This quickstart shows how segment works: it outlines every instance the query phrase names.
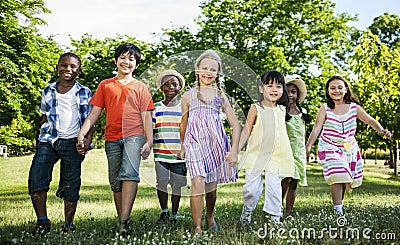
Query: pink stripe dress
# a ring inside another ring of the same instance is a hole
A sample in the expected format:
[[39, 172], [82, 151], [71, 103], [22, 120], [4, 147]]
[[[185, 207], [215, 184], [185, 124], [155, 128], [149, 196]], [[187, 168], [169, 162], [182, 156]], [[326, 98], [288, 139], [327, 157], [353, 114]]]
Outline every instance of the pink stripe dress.
[[357, 123], [357, 108], [355, 103], [351, 103], [348, 112], [343, 115], [336, 115], [325, 103], [326, 114], [326, 118], [319, 141], [318, 148], [318, 156], [321, 161], [323, 168], [323, 174], [326, 181], [329, 185], [337, 183], [347, 183], [350, 188], [361, 186], [363, 177], [363, 168], [360, 150], [354, 136], [356, 131]]
[[220, 111], [222, 103], [222, 99], [216, 95], [213, 100], [206, 104], [198, 99], [195, 92], [197, 88], [191, 88], [191, 100], [190, 104], [187, 128], [184, 139], [185, 157], [191, 177], [201, 176], [205, 177], [205, 182], [208, 183], [214, 182], [221, 183], [236, 182], [238, 177], [236, 166], [232, 167], [225, 160], [225, 154], [230, 151], [230, 146], [221, 117]]

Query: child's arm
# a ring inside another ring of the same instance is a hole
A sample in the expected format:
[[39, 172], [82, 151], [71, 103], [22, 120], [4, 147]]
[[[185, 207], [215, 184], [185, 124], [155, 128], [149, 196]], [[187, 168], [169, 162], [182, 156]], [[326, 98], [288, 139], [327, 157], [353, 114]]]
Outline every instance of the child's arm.
[[388, 138], [391, 138], [392, 134], [389, 130], [384, 129], [378, 121], [373, 118], [367, 113], [366, 113], [360, 105], [357, 105], [357, 118], [364, 122], [365, 124], [369, 125], [373, 128], [379, 133]]
[[90, 136], [92, 136], [87, 133], [93, 128], [93, 126], [98, 119], [102, 111], [102, 108], [97, 106], [93, 106], [92, 109], [81, 128], [78, 134], [77, 140], [77, 144], [78, 152], [81, 154], [85, 154], [84, 147], [85, 146], [83, 141], [86, 135]]
[[181, 106], [182, 114], [180, 126], [180, 135], [181, 147], [181, 151], [177, 156], [178, 158], [183, 159], [184, 159], [185, 153], [183, 144], [184, 140], [185, 133], [186, 133], [188, 118], [189, 112], [190, 100], [188, 92], [187, 92], [182, 96], [181, 101]]
[[238, 150], [240, 151], [244, 145], [247, 141], [250, 134], [251, 133], [257, 117], [257, 110], [255, 105], [252, 105], [248, 113], [246, 121], [246, 124], [241, 133], [240, 138]]
[[240, 125], [235, 113], [233, 109], [228, 101], [228, 99], [224, 93], [224, 102], [225, 100], [224, 113], [225, 113], [232, 128], [231, 139], [231, 144], [232, 146], [231, 151], [226, 154], [225, 158], [231, 167], [232, 166], [236, 163], [238, 159], [237, 154], [238, 156], [238, 149], [240, 134]]
[[146, 143], [143, 146], [141, 150], [142, 159], [144, 160], [147, 159], [150, 154], [152, 146], [153, 146], [153, 127], [151, 111], [147, 111], [145, 112], [141, 112], [142, 119], [143, 121], [144, 131], [146, 139]]
[[307, 159], [309, 158], [311, 151], [311, 149], [315, 142], [317, 138], [321, 131], [321, 130], [326, 118], [326, 111], [324, 106], [321, 106], [318, 112], [315, 123], [308, 139], [306, 146], [306, 155]]

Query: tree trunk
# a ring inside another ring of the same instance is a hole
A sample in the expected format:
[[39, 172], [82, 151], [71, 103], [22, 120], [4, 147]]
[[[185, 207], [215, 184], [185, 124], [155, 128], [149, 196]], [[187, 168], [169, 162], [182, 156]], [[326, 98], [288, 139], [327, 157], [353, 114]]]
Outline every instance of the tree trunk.
[[392, 162], [393, 160], [394, 171], [394, 175], [397, 176], [398, 176], [398, 161], [399, 161], [398, 142], [396, 139], [394, 143], [393, 155]]

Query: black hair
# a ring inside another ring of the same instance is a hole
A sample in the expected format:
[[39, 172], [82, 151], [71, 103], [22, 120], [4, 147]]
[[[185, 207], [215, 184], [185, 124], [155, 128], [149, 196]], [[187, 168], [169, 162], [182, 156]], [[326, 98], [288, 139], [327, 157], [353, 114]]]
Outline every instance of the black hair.
[[129, 53], [129, 55], [131, 55], [133, 54], [135, 58], [136, 62], [136, 66], [138, 66], [141, 60], [141, 55], [140, 50], [135, 44], [129, 43], [124, 43], [120, 45], [119, 45], [115, 51], [114, 58], [116, 61], [122, 54]]
[[335, 75], [328, 79], [328, 80], [326, 84], [326, 96], [327, 104], [330, 109], [334, 109], [335, 108], [335, 104], [331, 97], [329, 95], [329, 91], [328, 93], [330, 83], [335, 80], [340, 80], [344, 83], [347, 90], [345, 94], [343, 99], [346, 104], [351, 104], [349, 103], [353, 102], [359, 105], [360, 104], [357, 98], [353, 95], [351, 90], [349, 86], [347, 81], [342, 77], [338, 75]]
[[68, 53], [65, 53], [61, 55], [60, 56], [58, 61], [58, 65], [62, 59], [66, 57], [72, 57], [78, 60], [79, 64], [80, 67], [81, 65], [81, 61], [79, 57], [75, 54], [71, 52], [66, 52]]
[[[287, 108], [289, 108], [289, 97], [286, 90], [286, 84], [284, 76], [278, 71], [274, 70], [267, 70], [266, 72], [262, 74], [260, 78], [258, 80], [258, 86], [261, 87], [265, 85], [270, 84], [277, 83], [282, 85], [283, 89], [283, 93], [281, 97], [277, 102], [278, 105], [282, 105], [286, 107]], [[264, 95], [258, 89], [258, 98], [257, 102], [258, 102], [261, 107], [262, 105], [261, 103], [264, 99]], [[290, 120], [291, 117], [286, 110], [286, 115], [285, 119], [286, 121]]]
[[83, 72], [82, 71], [81, 65], [81, 61], [79, 57], [79, 56], [74, 53], [70, 52], [66, 52], [68, 53], [65, 53], [61, 55], [60, 56], [57, 63], [58, 65], [62, 59], [66, 57], [71, 57], [77, 59], [79, 63], [79, 67], [78, 69], [80, 76]]
[[[286, 86], [294, 86], [296, 88], [296, 92], [297, 94], [295, 103], [297, 108], [301, 113], [301, 116], [304, 122], [307, 124], [311, 122], [311, 117], [308, 113], [304, 111], [299, 102], [300, 91], [297, 85], [293, 83], [290, 83]], [[288, 106], [287, 108], [289, 108]]]

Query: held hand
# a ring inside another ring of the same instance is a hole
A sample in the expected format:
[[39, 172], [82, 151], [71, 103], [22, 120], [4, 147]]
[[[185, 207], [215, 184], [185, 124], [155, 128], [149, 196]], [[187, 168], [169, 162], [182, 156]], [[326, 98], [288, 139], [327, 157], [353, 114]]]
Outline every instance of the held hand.
[[232, 167], [237, 163], [238, 159], [238, 155], [230, 152], [227, 152], [225, 156], [225, 161], [227, 161], [230, 167]]
[[185, 151], [183, 147], [181, 147], [181, 151], [178, 153], [177, 154], [177, 160], [185, 160]]
[[390, 139], [392, 136], [392, 134], [389, 130], [383, 129], [380, 133], [384, 136]]
[[148, 146], [150, 145], [146, 142], [141, 149], [141, 152], [142, 160], [146, 160], [149, 156], [151, 152], [151, 147], [153, 146]]
[[306, 146], [306, 158], [309, 159], [311, 151], [311, 147]]
[[77, 141], [76, 146], [78, 153], [78, 154], [85, 155], [87, 152], [87, 148], [85, 146], [85, 142], [88, 140], [83, 137], [79, 137], [79, 135]]

